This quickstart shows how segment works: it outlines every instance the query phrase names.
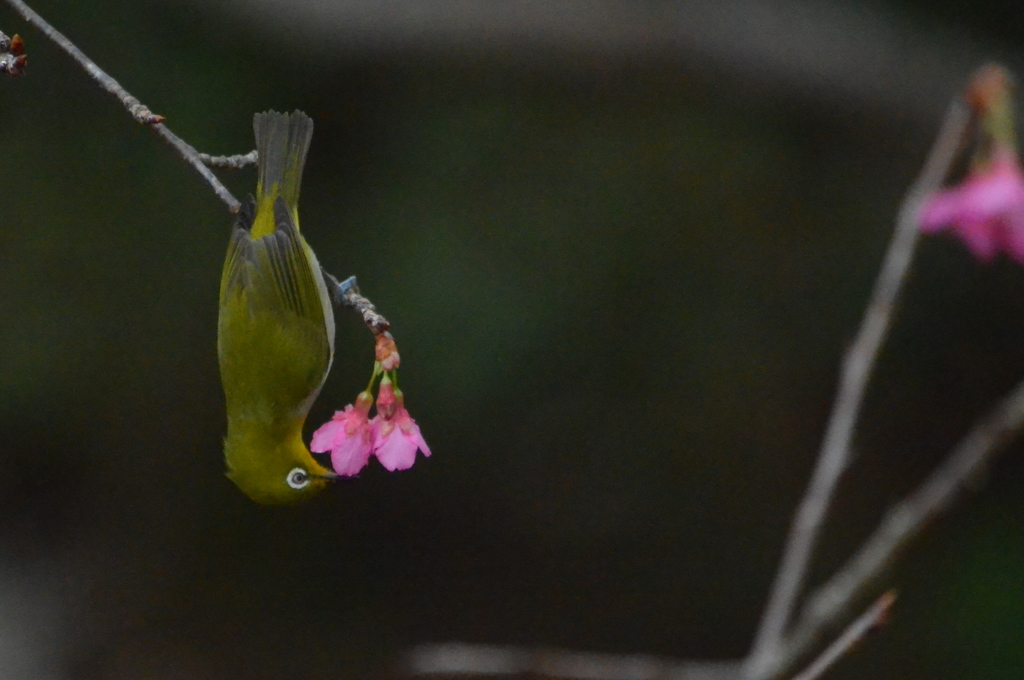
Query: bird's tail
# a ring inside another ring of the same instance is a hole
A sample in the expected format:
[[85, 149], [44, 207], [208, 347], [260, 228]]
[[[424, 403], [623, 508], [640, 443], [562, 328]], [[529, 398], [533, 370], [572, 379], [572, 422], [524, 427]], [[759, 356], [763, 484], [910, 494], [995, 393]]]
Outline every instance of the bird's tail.
[[257, 203], [261, 208], [266, 198], [272, 203], [278, 196], [283, 197], [293, 216], [297, 213], [297, 207], [303, 170], [313, 131], [313, 122], [306, 114], [297, 110], [290, 114], [283, 114], [272, 111], [256, 114], [254, 118], [254, 129], [258, 154], [258, 168]]

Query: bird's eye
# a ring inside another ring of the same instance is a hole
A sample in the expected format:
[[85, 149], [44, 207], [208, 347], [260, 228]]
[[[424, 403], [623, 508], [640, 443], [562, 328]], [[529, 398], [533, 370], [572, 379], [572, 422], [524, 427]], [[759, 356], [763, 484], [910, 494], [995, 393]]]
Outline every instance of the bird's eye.
[[303, 468], [293, 468], [288, 474], [286, 478], [287, 484], [292, 488], [298, 490], [302, 489], [309, 485], [311, 480], [309, 475]]

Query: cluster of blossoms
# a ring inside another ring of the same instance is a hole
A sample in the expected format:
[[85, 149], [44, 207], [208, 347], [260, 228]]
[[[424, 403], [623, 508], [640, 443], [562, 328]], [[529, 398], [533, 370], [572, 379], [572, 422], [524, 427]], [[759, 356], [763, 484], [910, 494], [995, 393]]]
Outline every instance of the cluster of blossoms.
[[[405, 408], [403, 394], [397, 386], [397, 371], [400, 359], [392, 336], [385, 332], [377, 337], [375, 368], [368, 387], [356, 397], [354, 404], [347, 405], [343, 411], [339, 411], [313, 434], [310, 450], [319, 453], [330, 452], [333, 469], [340, 476], [352, 476], [358, 474], [368, 463], [371, 456], [375, 456], [388, 471], [409, 469], [415, 462], [417, 450], [429, 457], [431, 453], [414, 420]], [[380, 381], [376, 402], [377, 414], [371, 419], [368, 414], [375, 401], [371, 390], [379, 377]]]
[[990, 262], [1000, 250], [1024, 265], [1024, 180], [1016, 145], [1011, 97], [1011, 78], [1002, 67], [991, 65], [980, 69], [972, 79], [966, 93], [966, 99], [977, 122], [979, 135], [970, 170], [961, 183], [931, 196], [922, 206], [918, 217], [922, 233], [934, 233], [948, 229], [961, 239], [972, 254], [979, 260]]

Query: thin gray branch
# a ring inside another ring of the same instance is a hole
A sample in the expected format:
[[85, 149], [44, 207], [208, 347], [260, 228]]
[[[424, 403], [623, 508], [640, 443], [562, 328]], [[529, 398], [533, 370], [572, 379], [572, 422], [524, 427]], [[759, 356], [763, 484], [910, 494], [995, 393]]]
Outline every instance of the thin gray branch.
[[31, 24], [35, 25], [43, 33], [66, 52], [85, 69], [88, 74], [104, 89], [117, 97], [137, 122], [144, 124], [162, 123], [164, 117], [154, 113], [128, 92], [115, 80], [101, 69], [64, 35], [57, 30], [21, 0], [5, 0]]
[[170, 144], [178, 154], [182, 158], [199, 173], [224, 205], [233, 213], [237, 213], [242, 206], [238, 199], [234, 198], [213, 172], [201, 161], [199, 153], [194, 146], [172, 132], [170, 128], [162, 123], [157, 123], [152, 126], [154, 130]]
[[[163, 123], [164, 117], [153, 113], [100, 68], [66, 37], [21, 0], [5, 0], [15, 9], [79, 63], [88, 74], [105, 89], [117, 97], [137, 122], [148, 125], [177, 151], [203, 178], [233, 214], [240, 208], [240, 203], [215, 176], [208, 166], [237, 169], [258, 163], [258, 156], [255, 150], [245, 154], [229, 156], [213, 156], [201, 153], [174, 133]], [[351, 277], [342, 283], [325, 271], [324, 278], [332, 288], [336, 302], [353, 308], [360, 314], [368, 328], [377, 336], [387, 331], [390, 325], [369, 300], [360, 294], [355, 278]], [[0, 32], [0, 52], [6, 53], [11, 46], [10, 40]]]
[[240, 207], [239, 202], [202, 161], [197, 150], [174, 133], [163, 123], [156, 123], [151, 126], [154, 131], [174, 148], [184, 160], [190, 164], [210, 186], [219, 199], [228, 206], [230, 212], [237, 213]]
[[[956, 448], [947, 461], [917, 491], [893, 509], [871, 539], [837, 576], [814, 595], [798, 626], [774, 661], [775, 665], [763, 669], [762, 678], [784, 678], [788, 670], [824, 639], [880, 574], [896, 560], [903, 548], [926, 528], [930, 522], [950, 506], [960, 492], [975, 487], [993, 458], [1024, 425], [1024, 384], [1023, 380], [992, 414], [983, 420]], [[658, 657], [591, 654], [558, 650], [450, 643], [418, 646], [410, 652], [405, 671], [410, 675], [535, 675], [576, 680], [728, 680], [740, 677], [741, 663], [730, 661], [682, 661]], [[895, 597], [891, 590], [878, 599], [866, 612], [856, 619], [823, 653], [794, 680], [815, 680], [873, 629], [883, 623]]]
[[424, 644], [412, 649], [407, 658], [405, 672], [409, 675], [472, 675], [495, 676], [530, 675], [573, 680], [736, 680], [740, 667], [739, 661], [688, 661], [645, 655], [618, 655], [586, 653], [555, 649], [536, 649], [510, 646], [478, 645], [463, 643]]
[[880, 575], [890, 568], [902, 551], [915, 539], [962, 494], [977, 487], [993, 459], [1024, 428], [1024, 381], [1021, 381], [992, 413], [981, 420], [957, 446], [942, 466], [935, 470], [915, 492], [890, 510], [879, 527], [842, 569], [811, 597], [796, 627], [775, 664], [764, 669], [761, 678], [782, 678], [794, 660], [804, 656], [838, 625], [857, 601], [861, 600]]
[[217, 167], [229, 169], [241, 169], [258, 163], [258, 155], [256, 149], [245, 154], [239, 154], [228, 156], [213, 156], [203, 153], [199, 153], [199, 160], [205, 165], [209, 167]]
[[[826, 634], [835, 629], [877, 575], [897, 556], [898, 549], [923, 529], [928, 520], [949, 504], [955, 490], [968, 483], [981, 463], [967, 464], [962, 452], [936, 473], [939, 480], [928, 484], [893, 511], [877, 537], [869, 541], [846, 569], [817, 594], [791, 637], [784, 636], [835, 487], [849, 461], [852, 434], [870, 374], [886, 332], [917, 241], [917, 214], [923, 200], [941, 185], [961, 145], [969, 120], [969, 111], [957, 100], [950, 107], [939, 135], [920, 174], [902, 202], [896, 221], [896, 228], [857, 338], [845, 357], [837, 401], [812, 481], [794, 523], [781, 569], [765, 618], [771, 621], [773, 639], [762, 638], [742, 666], [734, 662], [684, 662], [644, 657], [618, 656], [454, 643], [418, 647], [410, 655], [409, 673], [415, 675], [447, 674], [502, 675], [529, 674], [585, 680], [650, 680], [664, 678], [746, 678], [764, 680], [780, 678], [822, 642]], [[979, 449], [1000, 443], [1024, 421], [1024, 382], [1001, 410], [969, 439], [970, 457], [987, 459], [993, 452]], [[857, 620], [804, 672], [804, 679], [817, 677], [870, 629], [892, 602], [887, 594]]]
[[774, 665], [772, 658], [780, 648], [805, 580], [807, 570], [836, 487], [850, 460], [850, 444], [868, 382], [891, 321], [893, 311], [914, 253], [918, 237], [917, 215], [922, 201], [942, 184], [962, 142], [969, 119], [969, 111], [958, 99], [950, 106], [942, 129], [919, 176], [908, 192], [899, 210], [894, 233], [856, 338], [844, 357], [836, 402], [830, 417], [815, 471], [793, 521], [783, 556], [751, 654], [747, 675], [752, 678], [763, 677], [763, 668]]
[[7, 3], [74, 59], [99, 85], [117, 98], [138, 123], [149, 125], [181, 155], [184, 160], [194, 167], [233, 214], [241, 205], [221, 182], [203, 163], [198, 152], [163, 124], [164, 117], [154, 113], [128, 92], [115, 80], [101, 69], [64, 35], [57, 30], [21, 0], [6, 0]]
[[890, 610], [896, 599], [895, 591], [888, 591], [857, 619], [803, 671], [793, 678], [793, 680], [817, 680], [840, 659], [847, 654], [870, 633], [885, 624], [888, 618]]

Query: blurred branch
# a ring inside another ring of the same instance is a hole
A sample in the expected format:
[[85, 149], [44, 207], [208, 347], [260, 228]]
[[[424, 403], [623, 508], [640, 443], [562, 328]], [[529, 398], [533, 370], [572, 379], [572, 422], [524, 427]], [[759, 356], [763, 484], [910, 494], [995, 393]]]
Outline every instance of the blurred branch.
[[[790, 668], [817, 646], [909, 544], [964, 491], [977, 484], [993, 458], [1024, 425], [1024, 381], [1020, 382], [1003, 402], [962, 440], [947, 460], [916, 491], [890, 511], [879, 528], [847, 565], [811, 598], [795, 630], [784, 642], [781, 650], [753, 677], [773, 679], [785, 677]], [[410, 675], [514, 675], [529, 674], [577, 680], [723, 680], [740, 677], [740, 664], [733, 662], [682, 661], [646, 656], [601, 655], [555, 650], [532, 650], [523, 648], [452, 643], [419, 646], [410, 653], [407, 670]], [[896, 597], [890, 590], [861, 615], [794, 680], [815, 680], [884, 620]]]
[[175, 134], [163, 124], [164, 117], [154, 113], [126, 90], [89, 58], [65, 36], [57, 30], [21, 0], [5, 0], [8, 4], [22, 15], [28, 23], [35, 25], [39, 30], [73, 58], [101, 87], [112, 94], [117, 98], [137, 122], [149, 125], [166, 141], [198, 172], [232, 213], [237, 212], [240, 206], [238, 201], [206, 166], [197, 150]]
[[[410, 674], [538, 675], [586, 680], [648, 680], [656, 678], [744, 678], [755, 680], [779, 679], [807, 655], [841, 622], [881, 571], [895, 560], [903, 546], [921, 532], [932, 518], [948, 506], [957, 490], [970, 483], [1003, 442], [1024, 422], [1024, 381], [997, 411], [974, 430], [921, 489], [897, 506], [852, 561], [823, 588], [806, 608], [794, 634], [786, 633], [838, 481], [849, 464], [852, 435], [872, 372], [915, 250], [918, 234], [917, 216], [922, 201], [941, 185], [958, 153], [970, 121], [970, 112], [958, 99], [950, 106], [940, 132], [919, 175], [900, 206], [893, 235], [858, 334], [844, 358], [838, 393], [814, 474], [795, 517], [782, 562], [752, 652], [741, 666], [730, 662], [686, 662], [637, 657], [459, 644], [422, 646], [413, 651], [409, 665]], [[883, 619], [894, 597], [888, 592], [846, 629], [801, 675], [801, 680], [817, 678]]]
[[774, 665], [772, 657], [778, 654], [806, 577], [806, 573], [838, 482], [848, 466], [851, 454], [850, 445], [868, 382], [891, 321], [893, 311], [913, 256], [918, 236], [917, 214], [922, 200], [941, 185], [961, 145], [969, 119], [969, 111], [958, 99], [950, 107], [939, 135], [919, 176], [909, 190], [900, 207], [893, 236], [856, 338], [844, 357], [836, 402], [830, 417], [816, 467], [807, 490], [794, 518], [781, 563], [751, 653], [747, 674], [753, 678], [763, 677], [763, 667]]
[[[979, 421], [940, 467], [931, 474], [917, 490], [890, 510], [879, 527], [842, 569], [812, 596], [779, 658], [788, 660], [800, 658], [815, 646], [841, 620], [852, 605], [863, 597], [868, 589], [883, 572], [892, 565], [907, 545], [921, 534], [926, 527], [952, 504], [959, 494], [976, 486], [980, 481], [992, 460], [1024, 426], [1024, 381], [1021, 381], [991, 413]], [[778, 663], [764, 670], [760, 678], [781, 678], [791, 663]]]
[[826, 672], [841, 658], [848, 653], [868, 634], [886, 623], [890, 610], [896, 599], [895, 591], [889, 591], [884, 594], [866, 611], [859, 617], [803, 671], [793, 678], [793, 680], [817, 680]]
[[356, 0], [296, 3], [290, 0], [226, 0], [216, 3], [194, 3], [232, 23], [242, 17], [270, 35], [299, 35], [304, 49], [318, 51], [320, 59], [336, 59], [339, 54], [448, 53], [509, 60], [517, 68], [558, 70], [580, 80], [622, 67], [670, 66], [672, 76], [688, 84], [696, 80], [719, 86], [722, 93], [758, 107], [809, 103], [836, 107], [844, 117], [870, 112], [875, 126], [890, 118], [933, 126], [935, 113], [948, 102], [949, 82], [959, 80], [998, 45], [984, 44], [965, 30], [896, 12], [891, 5], [837, 0], [671, 0], [636, 2], [632, 0], [505, 0], [501, 2], [471, 2], [452, 0]]
[[563, 678], [573, 680], [735, 680], [740, 668], [739, 662], [687, 661], [644, 655], [618, 655], [585, 653], [554, 649], [535, 649], [511, 646], [481, 645], [462, 643], [446, 643], [421, 645], [412, 649], [405, 664], [408, 675], [483, 675], [498, 676], [531, 674], [551, 678]]

